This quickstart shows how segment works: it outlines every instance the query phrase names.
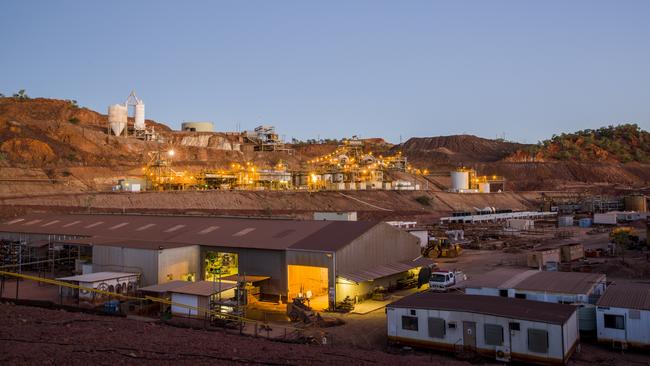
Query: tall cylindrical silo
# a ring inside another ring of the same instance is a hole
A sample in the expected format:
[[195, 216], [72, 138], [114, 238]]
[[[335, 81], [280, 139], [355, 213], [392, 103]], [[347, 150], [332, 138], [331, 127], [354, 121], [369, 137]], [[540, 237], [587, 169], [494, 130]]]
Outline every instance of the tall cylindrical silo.
[[451, 171], [451, 177], [452, 185], [451, 189], [456, 192], [469, 189], [469, 172], [463, 170]]
[[144, 130], [145, 128], [145, 105], [140, 100], [134, 107], [134, 126], [135, 130]]
[[126, 106], [121, 104], [115, 104], [109, 106], [108, 111], [108, 122], [111, 129], [114, 135], [118, 136], [122, 134], [127, 125], [128, 110]]

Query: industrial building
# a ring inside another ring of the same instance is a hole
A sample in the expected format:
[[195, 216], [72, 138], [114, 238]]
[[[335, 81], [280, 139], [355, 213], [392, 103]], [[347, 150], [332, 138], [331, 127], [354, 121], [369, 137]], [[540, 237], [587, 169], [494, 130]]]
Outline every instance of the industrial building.
[[580, 323], [580, 331], [595, 332], [595, 305], [599, 297], [606, 291], [606, 278], [605, 274], [569, 272], [556, 272], [533, 270], [528, 270], [516, 268], [500, 268], [470, 279], [462, 284], [466, 294], [475, 295], [485, 295], [512, 298], [517, 298], [545, 302], [571, 304], [579, 305]]
[[22, 245], [45, 240], [56, 245], [77, 247], [91, 254], [93, 272], [110, 271], [132, 272], [140, 275], [140, 286], [148, 286], [176, 280], [211, 281], [217, 268], [222, 276], [241, 274], [268, 277], [260, 286], [261, 296], [285, 301], [309, 292], [313, 298], [312, 304], [323, 309], [332, 306], [346, 297], [363, 299], [377, 287], [391, 288], [396, 285], [398, 279], [413, 275], [417, 268], [431, 263], [429, 259], [420, 258], [420, 248], [417, 237], [384, 223], [365, 221], [315, 221], [179, 216], [128, 215], [82, 215], [36, 214], [10, 220], [0, 225], [0, 239], [17, 242]]
[[212, 122], [206, 121], [203, 121], [199, 122], [183, 122], [181, 125], [181, 130], [187, 132], [212, 132], [214, 131], [214, 127]]
[[597, 330], [598, 341], [616, 348], [623, 349], [630, 347], [650, 349], [650, 283], [624, 282], [615, 282], [609, 285], [605, 293], [597, 303]]
[[516, 361], [539, 364], [561, 365], [566, 364], [579, 343], [579, 337], [576, 307], [571, 305], [549, 303], [489, 296], [425, 292], [403, 298], [387, 306], [387, 325], [388, 339], [394, 343], [451, 352], [473, 352], [501, 361]]

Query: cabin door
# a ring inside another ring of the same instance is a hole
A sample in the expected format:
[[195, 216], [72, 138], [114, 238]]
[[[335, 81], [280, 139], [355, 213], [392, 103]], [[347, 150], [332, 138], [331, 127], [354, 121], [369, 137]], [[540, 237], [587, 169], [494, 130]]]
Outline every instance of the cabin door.
[[463, 342], [464, 348], [468, 348], [475, 349], [476, 347], [476, 322], [463, 321]]

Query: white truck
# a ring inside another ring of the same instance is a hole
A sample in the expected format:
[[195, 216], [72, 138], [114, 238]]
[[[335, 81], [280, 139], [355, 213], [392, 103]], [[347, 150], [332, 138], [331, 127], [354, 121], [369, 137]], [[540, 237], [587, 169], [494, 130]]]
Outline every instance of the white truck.
[[467, 279], [466, 275], [461, 271], [434, 271], [431, 275], [429, 282], [429, 288], [431, 291], [442, 292], [446, 292], [453, 289], [457, 288], [458, 284], [459, 284]]

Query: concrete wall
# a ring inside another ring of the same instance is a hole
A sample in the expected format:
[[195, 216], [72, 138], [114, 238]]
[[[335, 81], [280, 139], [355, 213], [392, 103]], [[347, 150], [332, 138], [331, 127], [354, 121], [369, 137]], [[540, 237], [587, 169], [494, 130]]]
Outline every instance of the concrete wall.
[[158, 283], [158, 250], [150, 250], [93, 245], [93, 272], [109, 271], [128, 272], [137, 272], [141, 274], [141, 281], [140, 286], [148, 286]]
[[[503, 327], [503, 346], [509, 346], [513, 360], [526, 361], [541, 361], [563, 363], [565, 356], [568, 356], [579, 339], [576, 312], [563, 326], [538, 322], [457, 311], [451, 311], [415, 309], [418, 320], [418, 331], [402, 329], [401, 316], [410, 316], [410, 308], [397, 308], [387, 307], [387, 329], [389, 339], [395, 342], [450, 351], [454, 351], [454, 345], [463, 345], [463, 321], [476, 322], [476, 346], [479, 352], [485, 355], [494, 357], [497, 346], [485, 344], [484, 324], [495, 324]], [[546, 353], [533, 352], [528, 349], [528, 329], [542, 329], [548, 332], [549, 349]], [[443, 338], [433, 338], [429, 336], [428, 321], [429, 317], [445, 319], [446, 334]], [[509, 331], [509, 322], [520, 323], [520, 331]], [[449, 322], [457, 323], [455, 329], [449, 329]]]
[[418, 238], [408, 233], [384, 223], [380, 223], [372, 228], [348, 245], [336, 252], [336, 273], [353, 272], [362, 269], [367, 269], [375, 267], [379, 265], [414, 259], [420, 255], [420, 247]]
[[[606, 307], [598, 307], [596, 313], [597, 330], [598, 342], [610, 343], [613, 341], [625, 342], [632, 346], [641, 347], [646, 347], [650, 346], [650, 311], [646, 310], [638, 310], [639, 319], [634, 319], [630, 316], [630, 312], [634, 312], [634, 310], [622, 308]], [[625, 329], [617, 329], [605, 328], [604, 323], [604, 314], [620, 315], [624, 317]]]
[[199, 279], [202, 268], [200, 248], [197, 244], [193, 246], [166, 249], [159, 251], [158, 258], [158, 275], [157, 279], [158, 283], [163, 283], [171, 281], [170, 280], [167, 275], [171, 275], [171, 280], [181, 280], [183, 276], [189, 273], [196, 273], [196, 279]]

